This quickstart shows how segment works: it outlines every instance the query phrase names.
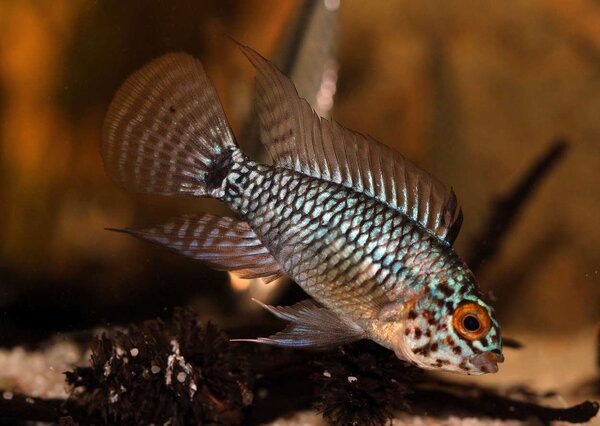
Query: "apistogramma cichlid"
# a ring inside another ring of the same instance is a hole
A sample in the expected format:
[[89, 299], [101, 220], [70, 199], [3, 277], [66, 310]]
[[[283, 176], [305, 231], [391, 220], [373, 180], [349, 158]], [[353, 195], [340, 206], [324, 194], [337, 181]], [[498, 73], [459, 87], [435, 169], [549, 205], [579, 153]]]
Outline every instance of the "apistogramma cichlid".
[[107, 173], [128, 190], [146, 193], [218, 198], [228, 204], [239, 219], [209, 215], [187, 215], [150, 229], [126, 229], [122, 230], [202, 261], [216, 269], [231, 271], [245, 278], [289, 276], [314, 298], [289, 307], [264, 306], [272, 313], [290, 323], [286, 329], [270, 337], [253, 341], [283, 346], [324, 348], [367, 338], [395, 351], [398, 357], [420, 367], [474, 374], [496, 372], [503, 359], [500, 329], [491, 307], [484, 300], [473, 275], [451, 247], [463, 219], [453, 191], [388, 147], [316, 115], [307, 102], [299, 97], [293, 83], [268, 61], [248, 47], [240, 47], [256, 69], [257, 103], [261, 139], [273, 159], [273, 166], [258, 164], [244, 156], [236, 143], [214, 89], [198, 60], [182, 53], [164, 55], [132, 74], [119, 90], [109, 108], [102, 134], [102, 154]]

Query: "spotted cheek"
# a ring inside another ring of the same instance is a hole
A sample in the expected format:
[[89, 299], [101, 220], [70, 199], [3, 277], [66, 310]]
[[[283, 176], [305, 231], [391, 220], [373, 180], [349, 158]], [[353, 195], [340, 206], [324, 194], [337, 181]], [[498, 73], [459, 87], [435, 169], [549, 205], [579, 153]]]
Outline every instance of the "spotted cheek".
[[408, 321], [404, 332], [406, 339], [410, 341], [411, 348], [415, 348], [421, 346], [430, 340], [432, 333], [428, 324], [427, 319], [424, 315], [414, 315], [411, 320]]
[[463, 354], [464, 351], [461, 343], [448, 333], [439, 333], [439, 339], [430, 344], [430, 351], [428, 355], [433, 366], [446, 370], [467, 373], [469, 368], [468, 359]]
[[[472, 375], [478, 375], [483, 373], [471, 363], [471, 359], [477, 354], [482, 352], [483, 346], [481, 341], [470, 341], [463, 338], [446, 325], [446, 327], [442, 326], [436, 329], [435, 335], [430, 344], [418, 349], [422, 362], [427, 363], [429, 368], [455, 372]], [[488, 345], [492, 345], [493, 335], [487, 335]]]
[[410, 340], [410, 346], [415, 358], [418, 359], [420, 364], [426, 368], [445, 369], [444, 367], [452, 362], [445, 353], [443, 340], [438, 339], [440, 336], [436, 329], [429, 326], [425, 323], [420, 323], [418, 327], [425, 330], [417, 333], [412, 332], [407, 336]]

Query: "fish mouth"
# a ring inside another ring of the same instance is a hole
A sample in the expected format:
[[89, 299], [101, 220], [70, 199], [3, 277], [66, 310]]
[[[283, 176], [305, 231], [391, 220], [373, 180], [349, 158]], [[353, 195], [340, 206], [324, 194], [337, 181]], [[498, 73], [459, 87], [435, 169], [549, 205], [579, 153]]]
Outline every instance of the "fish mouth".
[[483, 373], [496, 373], [498, 370], [498, 363], [504, 362], [504, 357], [499, 350], [493, 350], [484, 352], [477, 355], [471, 359], [471, 363], [476, 367]]

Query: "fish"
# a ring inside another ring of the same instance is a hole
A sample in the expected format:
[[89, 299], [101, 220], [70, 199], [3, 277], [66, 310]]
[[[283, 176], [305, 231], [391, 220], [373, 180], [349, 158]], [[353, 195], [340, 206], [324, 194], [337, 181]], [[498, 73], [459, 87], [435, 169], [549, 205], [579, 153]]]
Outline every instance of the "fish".
[[171, 219], [166, 224], [145, 228], [121, 228], [124, 232], [243, 278], [261, 278], [268, 282], [284, 275], [294, 280], [311, 298], [290, 306], [260, 305], [288, 324], [285, 329], [273, 335], [247, 341], [296, 348], [326, 349], [367, 338], [393, 351], [399, 359], [425, 369], [471, 374], [495, 373], [503, 360], [501, 330], [492, 307], [485, 299], [473, 274], [452, 248], [462, 222], [462, 211], [453, 190], [384, 144], [316, 114], [307, 101], [299, 96], [293, 83], [269, 61], [248, 46], [238, 45], [256, 70], [256, 109], [261, 139], [272, 160], [272, 164], [260, 164], [245, 156], [237, 143], [216, 93], [199, 60], [187, 53], [169, 53], [150, 62], [127, 78], [110, 103], [102, 129], [101, 153], [107, 175], [128, 191], [169, 196], [211, 197], [225, 202], [235, 217], [222, 217], [210, 214], [189, 214]]

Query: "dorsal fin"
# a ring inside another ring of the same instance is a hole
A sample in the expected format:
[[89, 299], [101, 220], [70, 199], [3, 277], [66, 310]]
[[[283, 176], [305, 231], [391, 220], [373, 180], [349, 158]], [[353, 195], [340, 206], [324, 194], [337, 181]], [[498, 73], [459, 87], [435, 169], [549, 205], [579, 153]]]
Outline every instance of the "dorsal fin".
[[347, 129], [335, 122], [319, 117], [312, 109], [306, 100], [300, 98], [292, 82], [271, 63], [249, 47], [241, 46], [242, 51], [256, 68], [257, 111], [259, 116], [261, 140], [266, 146], [276, 166], [289, 168], [314, 177], [338, 183], [382, 201], [419, 223], [442, 241], [452, 244], [460, 228], [462, 217], [454, 192], [436, 179], [410, 162], [397, 152], [369, 137]]

